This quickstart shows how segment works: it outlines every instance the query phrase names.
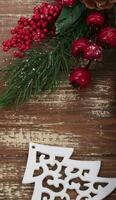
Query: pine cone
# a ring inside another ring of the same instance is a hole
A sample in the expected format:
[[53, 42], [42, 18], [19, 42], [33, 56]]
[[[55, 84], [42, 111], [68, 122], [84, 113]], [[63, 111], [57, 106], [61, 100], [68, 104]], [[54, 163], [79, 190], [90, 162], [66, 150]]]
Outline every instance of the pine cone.
[[82, 4], [83, 2], [87, 8], [91, 9], [95, 9], [102, 10], [111, 8], [113, 5], [114, 4], [116, 3], [116, 0], [81, 0]]

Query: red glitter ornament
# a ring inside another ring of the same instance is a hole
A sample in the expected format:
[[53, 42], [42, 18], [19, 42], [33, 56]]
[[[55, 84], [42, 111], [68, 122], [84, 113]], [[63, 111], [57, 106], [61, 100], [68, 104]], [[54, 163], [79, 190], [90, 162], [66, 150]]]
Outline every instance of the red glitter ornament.
[[89, 40], [86, 38], [82, 37], [73, 41], [71, 49], [72, 53], [73, 56], [76, 57], [81, 53], [83, 53], [85, 48], [89, 45]]
[[79, 88], [84, 88], [90, 83], [91, 79], [91, 74], [89, 70], [89, 69], [78, 67], [78, 68], [76, 67], [71, 73], [69, 77], [70, 84], [75, 88], [81, 87]]
[[102, 47], [99, 45], [95, 43], [89, 43], [91, 44], [87, 46], [84, 50], [84, 58], [85, 58], [89, 60], [96, 59], [94, 60], [101, 58], [102, 56]]
[[99, 34], [99, 38], [100, 42], [108, 45], [111, 47], [116, 47], [116, 28], [110, 27], [105, 27], [104, 30], [103, 28]]
[[99, 12], [93, 12], [87, 16], [86, 21], [87, 25], [91, 26], [95, 25], [93, 26], [98, 26], [98, 27], [103, 25], [104, 23], [104, 16]]

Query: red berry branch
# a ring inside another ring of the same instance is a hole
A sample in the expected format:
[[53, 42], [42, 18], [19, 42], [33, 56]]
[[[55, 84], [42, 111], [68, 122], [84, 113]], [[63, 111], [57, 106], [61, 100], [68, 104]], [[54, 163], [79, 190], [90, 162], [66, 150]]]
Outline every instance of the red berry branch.
[[17, 26], [13, 29], [11, 31], [12, 36], [11, 39], [5, 40], [3, 43], [3, 51], [7, 52], [9, 50], [12, 48], [16, 48], [18, 50], [13, 52], [15, 57], [20, 57], [20, 58], [24, 56], [24, 52], [28, 51], [33, 43], [34, 42], [41, 42], [46, 37], [48, 33], [52, 36], [56, 35], [55, 34], [55, 29], [54, 24], [59, 15], [61, 11], [61, 5], [55, 4], [43, 3], [39, 6], [36, 6], [34, 9], [34, 13], [32, 17], [31, 18], [27, 18], [22, 16], [18, 21], [18, 22]]

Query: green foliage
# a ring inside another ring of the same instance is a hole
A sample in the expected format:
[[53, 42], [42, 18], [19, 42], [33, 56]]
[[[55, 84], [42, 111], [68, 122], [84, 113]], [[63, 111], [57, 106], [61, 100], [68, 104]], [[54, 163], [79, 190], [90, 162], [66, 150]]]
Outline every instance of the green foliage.
[[64, 7], [62, 10], [61, 14], [58, 19], [56, 23], [56, 30], [57, 34], [61, 34], [59, 33], [64, 32], [70, 28], [70, 26], [71, 26], [80, 19], [81, 16], [82, 18], [82, 15], [85, 10], [85, 8], [83, 4], [79, 3], [75, 6], [70, 8], [71, 7]]
[[[39, 51], [35, 48], [28, 52], [27, 58], [20, 60], [15, 65], [10, 67], [8, 71], [7, 81], [7, 85], [8, 85], [7, 89], [4, 93], [0, 98], [0, 106], [5, 106], [11, 104], [15, 104], [17, 105], [21, 103], [30, 98], [31, 95], [34, 94], [36, 95], [45, 90], [52, 92], [60, 83], [61, 81], [61, 74], [67, 75], [69, 71], [69, 63], [73, 62], [73, 60], [66, 50], [65, 52], [62, 45], [62, 47], [61, 48], [61, 43], [58, 43], [56, 47], [52, 50], [45, 52], [47, 51]], [[69, 58], [70, 62], [68, 63], [67, 59], [68, 60]]]
[[[58, 32], [58, 35], [54, 38], [44, 42], [38, 47], [36, 46], [26, 53], [26, 57], [22, 59], [18, 59], [15, 63], [6, 70], [7, 76], [6, 82], [7, 88], [5, 92], [1, 95], [0, 100], [0, 107], [2, 107], [13, 104], [18, 105], [22, 103], [30, 98], [32, 94], [35, 95], [39, 94], [42, 92], [47, 90], [49, 92], [54, 91], [58, 87], [61, 82], [67, 78], [70, 71], [72, 67], [76, 64], [77, 60], [71, 56], [71, 43], [75, 37], [79, 37], [86, 34], [87, 30], [85, 23], [85, 17], [86, 13], [85, 9], [81, 9], [79, 3], [74, 11], [76, 16], [76, 9], [78, 12], [78, 17], [74, 16], [67, 23], [66, 21], [67, 27], [66, 25], [64, 29], [65, 22], [60, 23], [62, 18], [63, 12], [56, 23]], [[65, 9], [65, 19], [69, 17], [69, 8]]]

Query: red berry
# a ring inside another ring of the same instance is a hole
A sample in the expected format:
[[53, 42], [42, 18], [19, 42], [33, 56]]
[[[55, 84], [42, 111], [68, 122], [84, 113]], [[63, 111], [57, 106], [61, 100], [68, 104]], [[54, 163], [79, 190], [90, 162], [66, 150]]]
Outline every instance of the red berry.
[[50, 35], [53, 37], [57, 36], [56, 35], [56, 27], [54, 25], [50, 31]]
[[41, 33], [40, 36], [41, 39], [44, 39], [45, 38], [45, 34], [43, 33]]
[[54, 14], [54, 10], [52, 9], [50, 9], [49, 12], [50, 15], [53, 15]]
[[75, 5], [76, 4], [76, 0], [64, 0], [62, 1], [64, 6], [71, 7]]
[[34, 42], [39, 41], [40, 41], [40, 35], [37, 34], [33, 36], [33, 41], [36, 41]]
[[90, 83], [91, 79], [91, 74], [89, 70], [84, 68], [78, 67], [79, 68], [76, 67], [71, 73], [69, 77], [70, 84], [74, 87], [78, 88], [76, 87], [84, 88], [85, 87]]
[[40, 27], [41, 25], [40, 20], [37, 24], [37, 27]]
[[15, 32], [16, 34], [15, 29], [11, 29], [11, 34], [15, 34]]
[[17, 44], [13, 43], [15, 44], [12, 44], [12, 47], [15, 48], [17, 47]]
[[10, 48], [11, 46], [11, 40], [7, 40], [6, 42], [6, 46]]
[[6, 46], [4, 46], [3, 49], [4, 52], [6, 52], [10, 49]]
[[41, 30], [39, 28], [36, 30], [37, 34], [40, 34]]
[[33, 28], [31, 27], [28, 29], [31, 35], [32, 31], [33, 33]]
[[21, 16], [19, 20], [19, 21], [23, 22], [27, 19], [25, 17]]
[[16, 48], [17, 47], [16, 40], [12, 39], [11, 40], [11, 47]]
[[108, 45], [112, 47], [116, 47], [116, 28], [110, 27], [105, 27], [104, 30], [103, 28], [99, 34], [99, 38], [100, 42], [101, 42]]
[[84, 49], [89, 45], [89, 40], [86, 38], [82, 37], [82, 38], [77, 39], [73, 41], [72, 46], [72, 55], [76, 57], [77, 56], [81, 53], [83, 53]]
[[56, 0], [56, 2], [60, 5], [68, 7], [72, 7], [76, 4], [76, 0]]
[[28, 51], [30, 49], [30, 45], [26, 45], [25, 47], [25, 51]]
[[52, 20], [53, 20], [51, 16], [48, 16], [47, 20], [49, 21], [47, 22], [52, 22]]
[[13, 51], [14, 57], [19, 58], [21, 58], [25, 55], [23, 54], [22, 53], [18, 51], [14, 51], [14, 53]]
[[24, 30], [23, 29], [19, 29], [18, 34], [22, 35], [23, 33], [24, 35]]
[[24, 23], [25, 28], [27, 25], [28, 27], [28, 22], [26, 20]]
[[44, 28], [48, 27], [47, 26], [47, 21], [46, 23], [45, 21], [41, 23], [41, 26]]
[[43, 31], [45, 33], [49, 32], [48, 31], [48, 29], [44, 28]]
[[29, 28], [25, 30], [25, 34], [29, 36], [30, 36], [30, 29]]
[[86, 23], [90, 26], [93, 25], [98, 26], [102, 26], [104, 23], [104, 16], [99, 12], [92, 12], [92, 13], [88, 15], [86, 19]]
[[29, 36], [27, 35], [23, 38], [27, 41], [29, 40]]
[[39, 14], [34, 14], [32, 18], [37, 21], [41, 18], [40, 17]]
[[34, 12], [35, 14], [39, 12], [39, 7], [37, 6], [34, 7]]
[[30, 21], [29, 19], [29, 23], [32, 27], [35, 23], [34, 20], [31, 19]]
[[58, 15], [57, 12], [54, 12], [53, 16], [55, 19]]
[[89, 59], [87, 60], [98, 59], [102, 57], [102, 47], [101, 46], [96, 44], [97, 43], [91, 43], [91, 44], [87, 46], [84, 50], [84, 58]]
[[41, 20], [45, 19], [45, 15], [41, 14], [40, 17], [40, 19], [43, 19]]

